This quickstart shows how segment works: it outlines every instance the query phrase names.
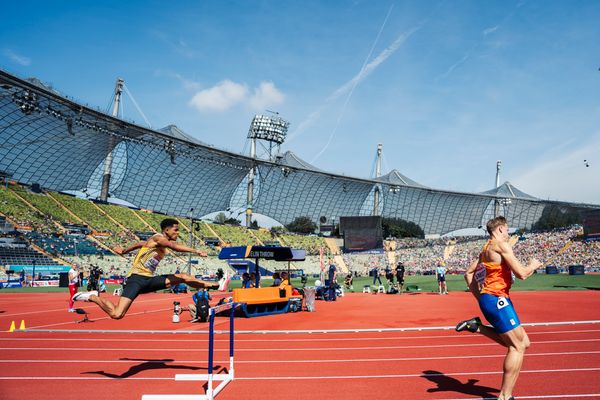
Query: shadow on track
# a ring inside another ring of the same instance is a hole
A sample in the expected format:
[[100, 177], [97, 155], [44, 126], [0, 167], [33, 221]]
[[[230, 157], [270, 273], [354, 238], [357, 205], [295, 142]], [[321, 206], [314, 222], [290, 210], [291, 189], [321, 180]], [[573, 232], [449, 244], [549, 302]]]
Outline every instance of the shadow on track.
[[446, 375], [442, 372], [431, 370], [424, 370], [422, 377], [436, 384], [438, 387], [426, 389], [428, 393], [438, 392], [455, 392], [477, 396], [483, 398], [497, 398], [494, 394], [499, 392], [499, 390], [495, 388], [477, 385], [475, 384], [480, 380], [474, 379], [470, 379], [465, 383], [463, 383], [457, 379]]
[[[175, 369], [198, 370], [207, 370], [207, 367], [196, 367], [192, 366], [168, 364], [169, 362], [173, 362], [173, 359], [142, 359], [122, 358], [119, 360], [138, 361], [142, 361], [142, 363], [132, 366], [126, 371], [121, 374], [116, 374], [103, 371], [94, 371], [82, 372], [82, 374], [96, 374], [116, 379], [125, 379], [146, 370], [165, 369]], [[221, 368], [218, 364], [214, 367], [216, 371]]]
[[600, 287], [592, 287], [576, 285], [554, 285], [555, 288], [565, 288], [569, 289], [578, 288], [582, 288], [588, 290], [600, 290]]

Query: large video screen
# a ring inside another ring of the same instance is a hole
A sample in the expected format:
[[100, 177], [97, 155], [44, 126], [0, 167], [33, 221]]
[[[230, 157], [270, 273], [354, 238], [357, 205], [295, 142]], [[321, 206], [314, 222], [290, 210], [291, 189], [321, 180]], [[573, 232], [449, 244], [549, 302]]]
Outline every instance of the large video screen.
[[340, 232], [344, 238], [344, 248], [348, 251], [356, 251], [382, 248], [383, 243], [381, 217], [379, 216], [357, 216], [355, 217], [340, 217]]
[[600, 236], [600, 210], [590, 210], [592, 211], [587, 211], [583, 213], [583, 222], [584, 232], [585, 236]]

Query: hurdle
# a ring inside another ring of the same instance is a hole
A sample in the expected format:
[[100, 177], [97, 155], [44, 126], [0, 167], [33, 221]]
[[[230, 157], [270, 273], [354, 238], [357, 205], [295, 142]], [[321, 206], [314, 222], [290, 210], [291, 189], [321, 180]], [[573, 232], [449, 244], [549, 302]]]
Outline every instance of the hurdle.
[[[213, 400], [224, 388], [229, 383], [234, 380], [234, 317], [235, 309], [240, 304], [231, 302], [216, 306], [211, 308], [209, 312], [209, 328], [208, 332], [209, 336], [208, 363], [207, 374], [175, 374], [175, 381], [198, 381], [207, 382], [206, 394], [175, 395], [165, 394], [154, 395], [150, 394], [142, 396], [142, 400], [166, 400], [170, 399], [183, 400]], [[226, 310], [230, 310], [229, 331], [224, 331], [220, 330], [215, 333], [222, 334], [229, 333], [229, 368], [226, 374], [214, 374], [214, 337], [215, 331], [214, 327], [215, 315]], [[179, 331], [149, 330], [105, 330], [83, 329], [34, 329], [25, 328], [25, 324], [23, 320], [19, 329], [16, 329], [14, 320], [9, 331], [10, 332], [24, 332], [65, 333], [120, 333], [137, 334], [141, 333], [148, 334], [198, 334], [205, 333], [208, 331], [186, 330]], [[213, 387], [214, 381], [221, 381], [217, 387]]]
[[[223, 390], [226, 385], [234, 380], [234, 316], [235, 308], [240, 304], [236, 303], [227, 303], [210, 308], [209, 313], [209, 338], [208, 361], [208, 374], [175, 374], [175, 381], [198, 381], [207, 382], [206, 394], [176, 395], [165, 394], [143, 395], [141, 400], [180, 400], [184, 399], [189, 400], [212, 400]], [[230, 310], [229, 345], [229, 368], [226, 374], [214, 374], [214, 323], [215, 315], [225, 310]], [[219, 385], [213, 388], [213, 381], [220, 381]]]

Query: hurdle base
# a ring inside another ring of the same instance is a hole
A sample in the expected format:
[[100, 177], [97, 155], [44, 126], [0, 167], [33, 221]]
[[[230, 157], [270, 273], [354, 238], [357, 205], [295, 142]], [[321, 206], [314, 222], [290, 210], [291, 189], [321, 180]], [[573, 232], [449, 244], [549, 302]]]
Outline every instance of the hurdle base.
[[[175, 374], [175, 380], [184, 381], [208, 381], [209, 375], [207, 374]], [[224, 381], [229, 379], [233, 381], [233, 377], [229, 374], [219, 374], [215, 375], [212, 375], [212, 381]]]
[[141, 400], [212, 400], [206, 395], [171, 395], [166, 394], [162, 395], [143, 395]]
[[[167, 394], [159, 395], [143, 395], [141, 400], [213, 400], [216, 395], [230, 382], [234, 380], [233, 373], [212, 375], [212, 381], [221, 381], [221, 383], [210, 392], [203, 395], [171, 395]], [[210, 378], [208, 374], [175, 374], [175, 380], [182, 381], [206, 381]]]

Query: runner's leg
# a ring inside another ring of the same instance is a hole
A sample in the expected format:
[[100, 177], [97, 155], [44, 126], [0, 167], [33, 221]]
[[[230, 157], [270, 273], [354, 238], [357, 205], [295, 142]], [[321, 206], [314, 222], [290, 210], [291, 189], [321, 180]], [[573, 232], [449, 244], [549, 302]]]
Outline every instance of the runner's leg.
[[113, 319], [120, 319], [124, 317], [127, 312], [133, 301], [133, 300], [126, 297], [120, 297], [117, 306], [110, 301], [98, 296], [93, 295], [89, 297], [89, 301], [94, 303], [98, 305], [103, 311]]
[[180, 283], [184, 283], [192, 287], [197, 289], [206, 288], [219, 288], [219, 282], [214, 282], [202, 281], [195, 278], [189, 275], [185, 274], [173, 274], [167, 276], [166, 280], [166, 284], [167, 288]]
[[500, 394], [500, 398], [509, 399], [512, 395], [512, 393], [522, 366], [525, 350], [529, 347], [530, 343], [528, 336], [522, 326], [518, 326], [518, 327], [508, 332], [498, 335], [507, 343], [508, 351], [504, 361], [502, 385]]

